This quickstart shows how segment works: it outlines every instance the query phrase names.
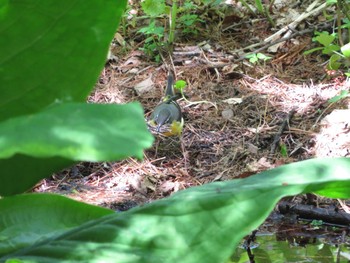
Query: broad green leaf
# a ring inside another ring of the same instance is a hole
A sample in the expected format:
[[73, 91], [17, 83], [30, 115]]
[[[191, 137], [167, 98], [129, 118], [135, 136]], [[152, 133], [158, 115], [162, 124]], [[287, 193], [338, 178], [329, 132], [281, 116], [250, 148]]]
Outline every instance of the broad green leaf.
[[187, 82], [183, 80], [177, 80], [175, 84], [175, 89], [182, 91], [187, 85]]
[[350, 58], [350, 43], [347, 44], [341, 47], [341, 51], [343, 55], [347, 58]]
[[[73, 103], [64, 103], [50, 107], [45, 111], [35, 114], [17, 117], [0, 123], [0, 155], [2, 167], [0, 175], [0, 195], [7, 195], [26, 190], [32, 186], [39, 180], [48, 176], [57, 169], [61, 169], [75, 161], [96, 161], [119, 160], [131, 156], [142, 158], [143, 154], [143, 149], [151, 146], [154, 138], [148, 131], [144, 120], [143, 111], [138, 103], [131, 103], [126, 105]], [[36, 161], [33, 157], [41, 158]]]
[[[182, 262], [186, 263], [199, 262], [204, 263], [225, 262], [243, 237], [261, 224], [268, 215], [280, 198], [301, 193], [313, 192], [320, 193], [333, 198], [348, 198], [350, 194], [350, 158], [331, 158], [309, 160], [279, 167], [248, 178], [224, 182], [216, 182], [178, 192], [169, 197], [122, 213], [105, 216], [70, 230], [62, 235], [43, 240], [26, 249], [19, 249], [15, 253], [3, 256], [0, 260], [12, 259], [25, 260], [35, 260], [35, 262], [94, 262]], [[12, 235], [10, 229], [6, 235]], [[16, 228], [16, 223], [11, 227]], [[29, 229], [27, 233], [31, 237]]]
[[324, 46], [326, 47], [332, 44], [336, 37], [334, 34], [329, 34], [328, 32], [324, 31], [322, 32], [317, 32], [318, 34], [318, 36], [314, 37], [313, 40], [318, 42]]
[[42, 179], [52, 175], [53, 173], [61, 170], [74, 164], [74, 161], [59, 157], [43, 158], [36, 158], [20, 154], [16, 154], [14, 157], [7, 159], [0, 159], [0, 165], [1, 169], [0, 178], [0, 196], [7, 196], [22, 193], [32, 187]]
[[254, 64], [258, 61], [258, 58], [256, 54], [247, 54], [249, 55], [244, 56], [250, 60], [248, 61]]
[[328, 69], [335, 70], [340, 69], [338, 68], [342, 65], [341, 64], [339, 61], [341, 57], [341, 56], [337, 54], [332, 54], [329, 60], [328, 66], [327, 64]]
[[331, 45], [324, 47], [323, 51], [322, 49], [322, 54], [325, 54], [330, 55], [334, 53], [334, 51], [339, 51], [340, 49], [341, 48], [337, 45], [331, 44]]
[[349, 29], [350, 27], [350, 19], [346, 18], [343, 18], [342, 20], [342, 24], [340, 28]]
[[76, 101], [84, 101], [92, 89], [105, 62], [109, 45], [113, 37], [119, 21], [126, 4], [126, 0], [59, 0], [14, 0], [10, 1], [1, 1], [0, 12], [0, 77], [1, 85], [0, 108], [0, 121], [12, 117], [35, 112], [55, 102]]
[[159, 16], [159, 15], [166, 14], [166, 8], [165, 1], [163, 0], [146, 0], [140, 3], [144, 12], [148, 15], [152, 17]]
[[32, 115], [28, 115], [15, 118], [0, 123], [0, 158], [8, 158], [18, 153], [40, 158], [49, 157], [61, 157], [77, 161], [101, 161], [116, 160], [132, 156], [142, 159], [143, 153], [143, 149], [152, 145], [153, 137], [148, 131], [144, 118], [142, 107], [137, 103], [132, 103], [124, 105], [106, 104], [66, 103], [53, 106], [44, 111]]
[[40, 194], [25, 194], [11, 197], [1, 200], [0, 205], [0, 255], [5, 255], [20, 248], [28, 246], [35, 242], [56, 236], [82, 224], [91, 220], [107, 215], [115, 213], [111, 210], [78, 202], [58, 195]]

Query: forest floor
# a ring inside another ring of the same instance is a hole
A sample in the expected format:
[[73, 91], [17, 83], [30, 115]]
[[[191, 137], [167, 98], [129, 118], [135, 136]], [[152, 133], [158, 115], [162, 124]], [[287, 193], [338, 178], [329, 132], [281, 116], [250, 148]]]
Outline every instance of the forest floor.
[[[298, 34], [279, 44], [276, 50], [266, 48], [257, 52], [258, 48], [245, 49], [255, 43], [259, 43], [293, 21], [288, 19], [288, 7], [275, 14], [276, 21], [282, 16], [284, 22], [273, 28], [265, 18], [239, 17], [235, 12], [235, 7], [225, 6], [225, 15], [212, 9], [203, 9], [200, 17], [206, 23], [199, 23], [196, 29], [197, 33], [183, 34], [179, 31], [176, 37], [173, 52], [160, 51], [163, 59], [157, 64], [139, 50], [144, 40], [137, 31], [148, 21], [139, 21], [135, 27], [128, 26], [123, 48], [119, 43], [121, 35], [117, 33], [111, 49], [113, 59], [108, 60], [89, 99], [92, 103], [125, 103], [137, 100], [143, 105], [146, 119], [162, 98], [169, 69], [174, 71], [176, 80], [185, 80], [187, 84], [184, 92], [190, 101], [207, 101], [200, 103], [179, 102], [183, 110], [185, 126], [181, 137], [156, 137], [152, 148], [146, 150], [142, 161], [131, 158], [116, 162], [94, 163], [80, 163], [41, 182], [33, 191], [59, 193], [81, 201], [122, 211], [134, 206], [168, 196], [177, 191], [206, 183], [242, 178], [285, 164], [317, 157], [329, 157], [348, 156], [350, 147], [349, 106], [350, 100], [346, 98], [335, 103], [329, 103], [329, 99], [333, 98], [350, 87], [341, 71], [326, 71], [326, 62], [328, 58], [316, 52], [309, 55], [302, 54], [316, 45], [312, 40], [314, 28], [322, 21], [322, 13], [308, 18], [300, 23], [298, 28], [311, 28], [308, 33]], [[259, 60], [255, 65], [242, 57], [248, 52], [263, 53], [273, 58], [267, 61]], [[306, 10], [307, 5], [297, 6], [297, 12], [302, 13]], [[333, 29], [330, 21], [328, 31]], [[286, 125], [281, 134], [281, 126]]]

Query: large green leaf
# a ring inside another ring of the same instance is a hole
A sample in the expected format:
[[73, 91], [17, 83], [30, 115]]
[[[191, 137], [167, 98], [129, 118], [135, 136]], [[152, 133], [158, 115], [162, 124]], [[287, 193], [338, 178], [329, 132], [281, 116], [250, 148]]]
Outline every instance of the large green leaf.
[[[315, 159], [283, 166], [245, 179], [213, 183], [185, 190], [177, 193], [168, 198], [127, 211], [123, 213], [105, 216], [68, 231], [60, 236], [55, 236], [37, 243], [25, 249], [19, 249], [11, 255], [5, 255], [0, 260], [15, 259], [36, 262], [164, 262], [206, 263], [225, 262], [243, 237], [261, 224], [281, 197], [309, 192], [319, 192], [331, 197], [345, 198], [350, 196], [350, 159], [344, 158], [336, 159]], [[15, 222], [8, 227], [22, 228], [20, 223]], [[30, 226], [24, 226], [23, 232], [30, 233]], [[14, 208], [13, 215], [21, 212]], [[12, 235], [10, 230], [6, 235]]]
[[[57, 169], [73, 162], [67, 160], [80, 161], [98, 161], [119, 160], [131, 156], [142, 158], [143, 154], [143, 149], [151, 146], [154, 138], [148, 131], [144, 120], [143, 111], [139, 103], [132, 103], [125, 105], [111, 105], [76, 103], [64, 103], [50, 107], [45, 111], [30, 115], [22, 116], [4, 121], [0, 124], [0, 164], [2, 168], [0, 174], [0, 195], [7, 195], [26, 190], [39, 180], [46, 177]], [[36, 160], [32, 157], [41, 158]]]
[[56, 102], [73, 101], [84, 101], [91, 90], [104, 64], [107, 54], [108, 48], [127, 1], [123, 0], [13, 0], [9, 1], [0, 1], [0, 77], [1, 85], [0, 108], [0, 121], [11, 117], [35, 112], [46, 106]]
[[89, 205], [66, 198], [58, 195], [36, 194], [26, 194], [3, 199], [0, 203], [0, 230], [0, 254], [5, 255], [11, 252], [15, 249], [28, 246], [34, 242], [58, 235], [74, 227], [80, 226], [83, 223], [115, 212], [104, 208]]
[[90, 161], [117, 160], [130, 156], [142, 157], [142, 150], [152, 144], [152, 138], [146, 129], [141, 108], [137, 105], [118, 106], [114, 105], [92, 105], [76, 104], [72, 102], [83, 102], [93, 86], [106, 60], [107, 51], [127, 2], [126, 0], [63, 0], [59, 1], [51, 0], [6, 0], [0, 2], [0, 79], [1, 85], [0, 108], [0, 164], [2, 168], [0, 174], [0, 195], [9, 195], [27, 190], [39, 180], [64, 167], [72, 164], [76, 161]]
[[32, 115], [28, 115], [10, 119], [0, 123], [0, 158], [8, 158], [13, 156], [14, 154], [19, 153], [41, 158], [58, 156], [78, 161], [80, 160], [91, 161], [105, 161], [121, 159], [130, 156], [135, 156], [142, 159], [143, 152], [142, 149], [151, 146], [153, 139], [152, 135], [149, 133], [144, 119], [142, 107], [137, 103], [132, 103], [124, 105], [107, 104], [65, 103], [51, 107], [46, 110]]
[[49, 176], [56, 172], [72, 165], [74, 161], [59, 157], [43, 158], [37, 158], [20, 154], [18, 154], [13, 157], [8, 159], [0, 159], [0, 165], [1, 169], [0, 176], [0, 196], [7, 196], [22, 193], [27, 190], [34, 186], [37, 182], [44, 178]]

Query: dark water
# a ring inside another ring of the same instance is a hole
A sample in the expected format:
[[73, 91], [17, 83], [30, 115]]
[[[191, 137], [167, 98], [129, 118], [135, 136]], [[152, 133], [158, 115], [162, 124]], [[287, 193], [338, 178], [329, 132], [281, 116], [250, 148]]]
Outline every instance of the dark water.
[[250, 261], [247, 249], [245, 249], [247, 245], [246, 239], [236, 251], [227, 263], [232, 262], [247, 263], [245, 262], [267, 263], [271, 262], [276, 263], [302, 262], [313, 263], [346, 263], [350, 262], [350, 246], [349, 229], [345, 227], [323, 226], [317, 226], [317, 223], [306, 222], [291, 225], [283, 223], [278, 225], [265, 225], [260, 228], [253, 239], [250, 243], [251, 253], [254, 257], [254, 261]]

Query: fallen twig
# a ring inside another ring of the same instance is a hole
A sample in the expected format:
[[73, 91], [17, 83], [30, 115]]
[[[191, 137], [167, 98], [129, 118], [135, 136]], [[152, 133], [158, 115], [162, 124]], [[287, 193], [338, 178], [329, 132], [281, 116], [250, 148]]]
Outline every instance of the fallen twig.
[[280, 127], [280, 128], [276, 134], [272, 143], [270, 152], [269, 157], [273, 157], [272, 156], [275, 152], [278, 145], [279, 145], [280, 139], [283, 133], [290, 121], [296, 111], [296, 109], [292, 109], [282, 123], [282, 124]]
[[313, 206], [307, 205], [295, 204], [287, 202], [282, 202], [278, 205], [278, 209], [281, 214], [291, 213], [296, 214], [301, 218], [306, 219], [317, 220], [321, 220], [328, 223], [332, 224], [345, 225], [349, 225], [350, 221], [350, 215], [344, 212], [339, 211], [333, 208], [333, 209], [320, 208]]

